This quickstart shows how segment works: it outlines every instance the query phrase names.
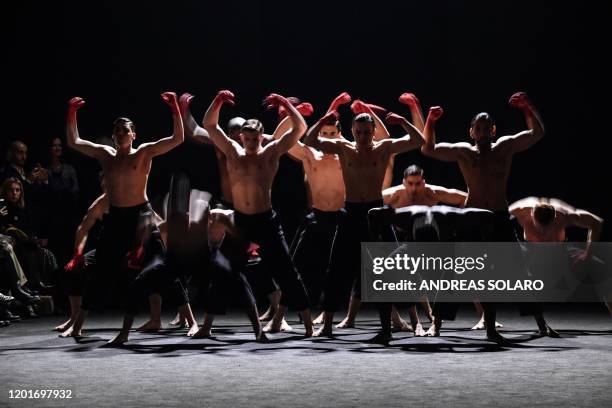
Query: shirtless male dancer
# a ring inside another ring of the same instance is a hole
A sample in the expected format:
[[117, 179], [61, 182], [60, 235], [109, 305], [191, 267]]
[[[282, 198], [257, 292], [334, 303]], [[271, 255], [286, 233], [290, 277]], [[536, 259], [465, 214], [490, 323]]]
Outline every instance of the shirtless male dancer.
[[[187, 138], [201, 144], [211, 144], [214, 148], [220, 177], [221, 193], [221, 203], [225, 208], [234, 209], [233, 202], [231, 182], [226, 161], [227, 161], [226, 155], [212, 142], [207, 131], [202, 127], [198, 125], [190, 111], [190, 105], [194, 96], [188, 93], [183, 93], [179, 99], [179, 104], [184, 122], [186, 139]], [[261, 316], [259, 320], [267, 320], [271, 319], [278, 307], [280, 301], [281, 293], [275, 286], [272, 281], [271, 286], [267, 289], [269, 292], [268, 296], [270, 303], [268, 311]], [[241, 117], [233, 117], [228, 121], [227, 128], [227, 136], [241, 145], [242, 143], [240, 135], [245, 119]], [[265, 146], [274, 139], [273, 135], [269, 135], [264, 133], [261, 146]], [[178, 317], [171, 324], [180, 324], [184, 321], [184, 317]], [[290, 326], [283, 320], [283, 329], [290, 330]]]
[[[412, 121], [417, 129], [422, 132], [424, 128], [424, 120], [419, 99], [412, 93], [403, 93], [398, 99], [400, 103], [406, 105], [410, 111]], [[338, 328], [345, 328], [354, 327], [354, 322], [361, 304], [361, 300], [352, 292], [350, 299], [346, 317], [340, 323], [335, 326]], [[391, 188], [393, 178], [394, 160], [394, 155], [392, 155], [389, 161], [385, 176], [383, 183], [383, 200], [385, 200], [384, 196], [384, 192]], [[395, 307], [392, 308], [392, 316], [394, 327], [401, 330], [407, 330], [408, 326], [400, 317]], [[418, 322], [418, 318], [416, 314], [416, 309], [411, 307], [409, 310], [413, 325], [413, 330], [420, 335], [424, 333]], [[387, 115], [390, 124], [401, 125], [405, 119], [398, 115], [394, 114]], [[389, 137], [388, 131], [384, 128], [384, 134], [377, 139], [375, 135], [375, 140]], [[361, 106], [353, 104], [357, 109], [354, 109], [355, 113], [359, 112]], [[322, 322], [322, 316], [320, 316], [320, 322], [318, 317], [314, 323]], [[365, 112], [375, 114], [372, 110]], [[374, 114], [374, 118], [378, 126], [378, 122]], [[391, 205], [385, 201], [384, 204]]]
[[[457, 162], [468, 189], [468, 195], [464, 207], [475, 207], [493, 211], [497, 216], [496, 228], [497, 240], [511, 242], [516, 240], [516, 235], [509, 218], [506, 190], [513, 155], [529, 148], [544, 136], [544, 126], [540, 115], [533, 104], [525, 93], [520, 92], [512, 95], [509, 101], [510, 105], [522, 111], [527, 122], [528, 130], [494, 140], [496, 135], [496, 127], [492, 118], [488, 113], [483, 112], [476, 115], [470, 125], [469, 134], [475, 145], [466, 142], [454, 143], [436, 143], [435, 126], [443, 112], [441, 107], [430, 107], [424, 133], [426, 142], [421, 149], [423, 154], [442, 161]], [[486, 324], [487, 337], [489, 340], [502, 343], [506, 341], [497, 331], [494, 324]], [[485, 315], [485, 322], [495, 322], [496, 309], [494, 304], [483, 304]], [[441, 322], [435, 319], [431, 329], [434, 333]]]
[[[109, 278], [119, 279], [116, 275], [120, 274], [121, 264], [134, 241], [141, 216], [152, 211], [146, 192], [147, 183], [153, 157], [166, 153], [184, 141], [183, 125], [176, 94], [172, 92], [166, 92], [161, 95], [164, 102], [170, 107], [173, 119], [173, 135], [154, 142], [141, 144], [138, 148], [133, 148], [132, 144], [136, 137], [135, 127], [132, 121], [126, 118], [117, 118], [113, 131], [113, 138], [116, 148], [94, 143], [80, 138], [77, 126], [77, 111], [86, 103], [81, 97], [74, 97], [69, 101], [67, 119], [67, 140], [68, 146], [85, 155], [97, 159], [101, 165], [104, 174], [109, 205], [109, 217], [105, 220], [98, 247], [96, 249], [96, 268], [85, 292], [80, 310], [72, 326], [62, 333], [62, 337], [81, 337], [81, 329], [89, 309], [103, 295], [100, 286], [107, 286]], [[123, 341], [120, 335], [110, 340], [110, 343], [119, 343]]]
[[[328, 263], [332, 244], [340, 214], [339, 210], [343, 207], [345, 196], [344, 184], [339, 159], [337, 155], [326, 154], [299, 141], [286, 152], [292, 158], [302, 164], [305, 176], [305, 183], [309, 194], [311, 207], [309, 212], [305, 217], [303, 226], [298, 232], [297, 240], [292, 253], [294, 262], [306, 284], [311, 300], [316, 301], [321, 292], [321, 283], [324, 278]], [[333, 139], [342, 137], [340, 123], [335, 117], [322, 126], [320, 132], [322, 137]], [[342, 92], [330, 105], [328, 112], [337, 110], [339, 106], [350, 102], [351, 98], [348, 93]], [[289, 118], [284, 118], [274, 132], [274, 138], [278, 138], [287, 131], [290, 125]]]
[[291, 121], [291, 130], [262, 148], [263, 126], [258, 119], [248, 119], [242, 127], [241, 134], [242, 145], [229, 138], [218, 125], [220, 108], [226, 103], [234, 106], [234, 95], [228, 91], [220, 91], [214, 99], [206, 113], [203, 122], [204, 128], [215, 145], [225, 155], [235, 211], [235, 225], [244, 234], [244, 238], [259, 245], [259, 250], [262, 261], [266, 264], [282, 292], [279, 306], [274, 316], [264, 330], [274, 332], [280, 331], [283, 323], [286, 307], [290, 306], [302, 313], [306, 336], [311, 336], [313, 331], [308, 298], [305, 288], [291, 260], [278, 215], [272, 210], [271, 195], [272, 183], [278, 167], [280, 157], [296, 143], [306, 130], [306, 125], [301, 115], [285, 97], [273, 93], [264, 100], [269, 107], [284, 107]]
[[[512, 203], [509, 207], [510, 213], [515, 216], [522, 228], [525, 241], [530, 242], [566, 242], [566, 229], [570, 227], [584, 228], [588, 230], [586, 241], [587, 245], [585, 251], [577, 255], [573, 261], [585, 260], [591, 257], [592, 247], [591, 243], [599, 240], [603, 224], [603, 219], [585, 210], [575, 208], [559, 199], [529, 197]], [[540, 335], [549, 335], [556, 332], [547, 326], [543, 318], [536, 315]], [[612, 313], [611, 302], [606, 302], [607, 309]]]
[[[323, 327], [316, 331], [316, 336], [332, 336], [333, 316], [351, 283], [356, 281], [357, 292], [360, 292], [359, 276], [360, 266], [360, 242], [371, 240], [368, 227], [367, 212], [372, 208], [382, 206], [382, 185], [389, 160], [392, 155], [418, 148], [423, 144], [423, 135], [406, 120], [402, 121], [402, 125], [407, 132], [406, 136], [396, 139], [385, 139], [374, 143], [375, 121], [369, 113], [363, 113], [353, 117], [352, 132], [355, 142], [350, 142], [342, 138], [326, 139], [321, 137], [320, 132], [322, 126], [335, 116], [335, 112], [329, 112], [308, 130], [305, 140], [306, 144], [328, 154], [337, 154], [339, 158], [346, 192], [345, 208], [347, 215], [339, 226], [334, 242], [327, 280], [325, 285], [323, 302], [324, 318]], [[381, 308], [381, 322], [384, 330], [380, 333], [384, 341], [391, 338], [390, 323], [390, 313], [385, 317]]]
[[73, 258], [69, 261], [65, 267], [65, 273], [70, 274], [65, 281], [70, 282], [66, 285], [69, 299], [70, 309], [70, 316], [68, 320], [54, 328], [55, 331], [63, 332], [73, 325], [78, 315], [82, 301], [82, 292], [85, 285], [87, 273], [86, 266], [95, 255], [95, 249], [85, 253], [84, 252], [90, 231], [94, 228], [95, 224], [102, 221], [109, 208], [108, 196], [105, 190], [104, 181], [102, 176], [101, 185], [103, 193], [91, 204], [77, 229], [75, 233], [74, 253]]

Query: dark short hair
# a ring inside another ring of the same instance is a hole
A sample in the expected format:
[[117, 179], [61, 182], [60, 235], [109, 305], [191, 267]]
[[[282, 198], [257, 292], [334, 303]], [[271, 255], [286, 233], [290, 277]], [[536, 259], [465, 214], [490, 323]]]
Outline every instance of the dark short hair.
[[136, 131], [135, 126], [133, 121], [128, 118], [124, 117], [119, 117], [114, 120], [113, 125], [113, 131], [119, 125], [127, 123], [131, 130], [134, 132]]
[[259, 133], [263, 133], [264, 129], [263, 125], [260, 120], [254, 119], [247, 119], [241, 127], [241, 131], [248, 130], [255, 131]]
[[325, 121], [323, 121], [322, 126], [334, 126], [339, 131], [337, 132], [341, 132], [341, 125], [340, 121], [332, 117], [333, 118], [330, 118]]
[[495, 125], [495, 121], [494, 120], [490, 114], [486, 112], [481, 112], [476, 115], [475, 115], [470, 124], [470, 128], [471, 127], [475, 126], [476, 123], [480, 121], [485, 121], [491, 127]]
[[423, 169], [417, 165], [411, 165], [405, 169], [403, 176], [405, 178], [409, 176], [419, 176], [423, 177], [424, 173]]
[[353, 118], [352, 123], [352, 124], [359, 123], [368, 123], [372, 124], [373, 127], [375, 127], [375, 122], [372, 116], [368, 113], [360, 113]]
[[533, 214], [534, 218], [540, 225], [545, 226], [550, 225], [556, 216], [556, 210], [552, 205], [548, 204], [539, 204], [534, 207]]

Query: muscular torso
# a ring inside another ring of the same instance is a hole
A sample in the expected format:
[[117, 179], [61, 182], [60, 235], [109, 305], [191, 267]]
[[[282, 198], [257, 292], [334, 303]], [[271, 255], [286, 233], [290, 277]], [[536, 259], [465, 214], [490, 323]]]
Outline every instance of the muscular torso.
[[390, 156], [387, 149], [381, 148], [380, 143], [375, 143], [371, 150], [357, 151], [354, 143], [347, 143], [342, 146], [340, 158], [346, 193], [346, 201], [351, 202], [368, 202], [382, 199], [382, 186]]
[[479, 152], [474, 148], [465, 154], [465, 156], [459, 160], [459, 166], [468, 188], [468, 195], [465, 205], [467, 207], [474, 207], [486, 209], [494, 211], [502, 211], [507, 210], [508, 206], [506, 195], [506, 187], [512, 161], [512, 155], [502, 149], [498, 148], [494, 145], [490, 151]]
[[138, 205], [148, 200], [146, 190], [148, 178], [151, 167], [151, 158], [141, 150], [137, 149], [126, 155], [117, 155], [109, 154], [104, 156], [100, 161], [103, 169], [107, 192], [108, 199], [111, 206], [122, 207], [128, 207]]
[[337, 211], [344, 206], [345, 194], [345, 188], [340, 161], [337, 155], [325, 154], [309, 147], [305, 147], [309, 152], [306, 157], [302, 162], [307, 179], [312, 201], [312, 207], [322, 211]]
[[278, 168], [278, 156], [270, 149], [265, 148], [256, 153], [247, 155], [243, 152], [233, 154], [227, 157], [226, 164], [231, 186], [231, 191], [233, 203], [236, 210], [245, 214], [254, 214], [264, 212], [272, 208], [271, 199], [271, 191], [273, 180]]

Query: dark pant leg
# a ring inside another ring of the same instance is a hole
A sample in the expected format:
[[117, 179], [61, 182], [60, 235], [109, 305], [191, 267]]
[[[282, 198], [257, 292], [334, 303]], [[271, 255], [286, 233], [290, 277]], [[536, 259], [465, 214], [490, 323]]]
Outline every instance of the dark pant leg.
[[258, 244], [262, 260], [271, 273], [282, 292], [280, 304], [299, 311], [309, 308], [309, 303], [307, 293], [299, 274], [293, 265], [283, 233], [279, 218], [275, 212], [271, 211], [266, 213], [246, 216], [239, 214], [236, 219], [238, 227], [242, 229], [248, 239]]
[[334, 238], [330, 262], [325, 282], [323, 294], [322, 307], [327, 312], [334, 312], [338, 311], [341, 305], [345, 304], [352, 285], [356, 280], [355, 270], [360, 268], [359, 250], [360, 252], [359, 238], [349, 219], [343, 217], [339, 223], [337, 231]]
[[311, 302], [318, 303], [322, 293], [326, 275], [329, 266], [331, 250], [337, 227], [337, 213], [330, 213], [314, 212], [307, 215], [303, 228], [300, 231], [294, 251], [292, 255], [295, 266], [303, 280], [310, 297]]

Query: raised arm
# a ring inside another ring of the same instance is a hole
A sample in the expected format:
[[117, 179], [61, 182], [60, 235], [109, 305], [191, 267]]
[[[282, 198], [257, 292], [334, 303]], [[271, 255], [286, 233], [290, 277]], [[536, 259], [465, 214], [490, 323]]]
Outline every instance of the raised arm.
[[186, 139], [190, 139], [202, 144], [213, 144], [209, 137], [208, 132], [198, 125], [191, 113], [190, 106], [192, 100], [194, 96], [188, 93], [183, 93], [179, 99], [179, 107], [183, 121], [184, 130]]
[[543, 137], [545, 132], [542, 118], [527, 95], [521, 91], [512, 95], [509, 101], [510, 105], [522, 111], [526, 119], [528, 130], [520, 132], [514, 135], [501, 137], [497, 143], [501, 148], [503, 146], [510, 149], [513, 152], [519, 152], [529, 148]]
[[86, 103], [81, 97], [73, 97], [68, 103], [67, 122], [66, 133], [67, 145], [71, 148], [85, 155], [100, 160], [106, 155], [111, 154], [115, 151], [110, 147], [81, 139], [79, 135], [77, 123], [77, 111]]
[[[283, 135], [291, 129], [291, 119], [287, 115], [286, 111], [284, 109], [278, 113], [281, 119], [273, 134], [274, 140], [278, 140]], [[287, 153], [296, 160], [301, 161], [305, 159], [309, 149], [302, 143], [299, 140], [295, 145], [290, 148]], [[295, 107], [302, 116], [310, 116], [313, 112], [313, 108], [311, 104], [306, 102], [307, 103], [301, 103]]]
[[331, 103], [326, 113], [326, 114], [334, 111], [338, 111], [338, 109], [341, 105], [350, 103], [351, 101], [351, 96], [347, 92], [343, 92], [335, 98]]
[[213, 143], [227, 156], [233, 153], [237, 153], [241, 147], [227, 136], [218, 123], [220, 110], [224, 103], [226, 103], [231, 106], [235, 105], [233, 92], [222, 90], [215, 96], [204, 117], [203, 122], [204, 129], [208, 134]]
[[383, 115], [386, 111], [385, 109], [379, 106], [371, 104], [367, 104], [360, 100], [355, 100], [351, 106], [351, 109], [355, 115], [363, 113], [368, 113], [373, 119], [375, 123], [375, 128], [374, 141], [378, 141], [386, 139], [390, 137], [390, 135], [384, 123], [376, 113], [375, 111], [379, 111]]
[[451, 189], [439, 186], [429, 185], [433, 192], [436, 200], [440, 203], [453, 205], [463, 207], [465, 202], [467, 198], [467, 193], [460, 190], [455, 189]]
[[303, 143], [325, 153], [332, 154], [338, 154], [341, 150], [341, 143], [347, 143], [345, 139], [341, 138], [333, 139], [328, 139], [319, 137], [320, 130], [325, 124], [337, 121], [338, 117], [338, 113], [335, 111], [330, 111], [313, 125], [306, 133]]
[[435, 106], [430, 108], [425, 125], [424, 136], [425, 142], [420, 151], [425, 155], [443, 161], [458, 161], [469, 148], [469, 144], [465, 143], [436, 143], [435, 125], [444, 112], [440, 106]]
[[417, 129], [405, 118], [393, 113], [389, 113], [386, 117], [387, 124], [395, 125], [401, 125], [406, 130], [407, 134], [401, 138], [393, 139], [389, 139], [381, 141], [388, 148], [390, 153], [395, 154], [404, 152], [418, 148], [422, 146], [424, 142], [423, 134]]
[[154, 142], [146, 143], [140, 146], [139, 149], [152, 157], [158, 156], [166, 153], [180, 144], [184, 141], [184, 131], [182, 118], [180, 112], [176, 93], [172, 92], [166, 92], [161, 94], [162, 99], [170, 108], [173, 119], [173, 135], [158, 140]]
[[276, 107], [283, 108], [286, 113], [289, 120], [290, 128], [276, 140], [269, 144], [270, 148], [276, 148], [280, 154], [286, 153], [291, 147], [295, 146], [298, 141], [303, 135], [307, 128], [306, 124], [302, 116], [288, 99], [278, 94], [271, 94], [265, 98], [264, 102], [268, 108]]
[[422, 132], [424, 131], [425, 123], [420, 103], [417, 97], [412, 93], [403, 93], [399, 98], [400, 103], [407, 105], [411, 113], [412, 118], [412, 122], [417, 129]]

